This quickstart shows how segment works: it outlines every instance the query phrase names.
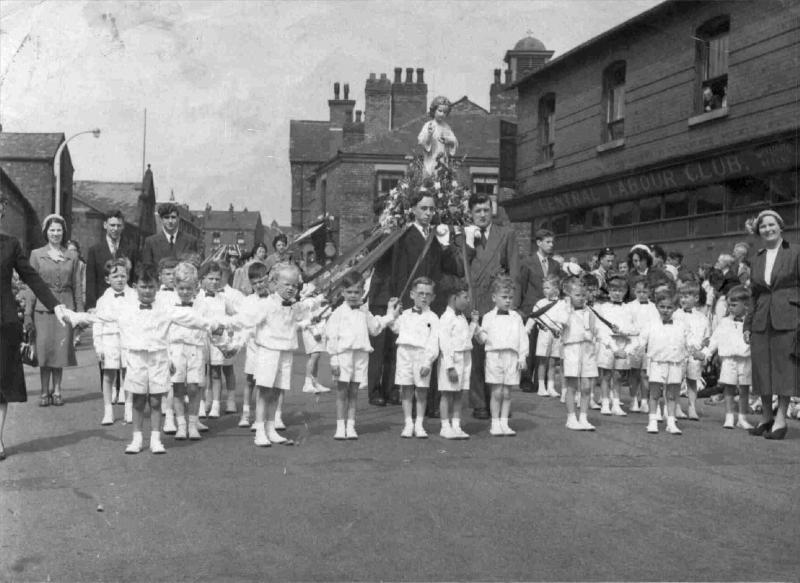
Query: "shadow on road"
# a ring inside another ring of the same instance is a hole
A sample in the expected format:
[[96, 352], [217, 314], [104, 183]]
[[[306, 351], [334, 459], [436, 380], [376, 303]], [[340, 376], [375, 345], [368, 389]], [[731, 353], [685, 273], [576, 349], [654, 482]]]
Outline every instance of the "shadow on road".
[[18, 444], [13, 447], [14, 454], [25, 453], [31, 453], [56, 450], [57, 449], [74, 445], [86, 439], [97, 437], [104, 440], [119, 443], [126, 441], [126, 439], [113, 436], [106, 429], [94, 429], [59, 435], [40, 438]]

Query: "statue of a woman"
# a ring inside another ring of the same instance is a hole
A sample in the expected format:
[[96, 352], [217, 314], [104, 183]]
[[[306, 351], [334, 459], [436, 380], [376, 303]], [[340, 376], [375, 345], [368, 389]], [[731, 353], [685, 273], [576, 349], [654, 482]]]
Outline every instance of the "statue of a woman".
[[429, 115], [432, 119], [423, 126], [418, 137], [418, 141], [425, 151], [424, 162], [424, 177], [435, 176], [438, 157], [443, 154], [446, 161], [455, 154], [458, 144], [455, 134], [445, 120], [449, 114], [452, 103], [445, 97], [437, 96], [432, 101], [429, 111]]

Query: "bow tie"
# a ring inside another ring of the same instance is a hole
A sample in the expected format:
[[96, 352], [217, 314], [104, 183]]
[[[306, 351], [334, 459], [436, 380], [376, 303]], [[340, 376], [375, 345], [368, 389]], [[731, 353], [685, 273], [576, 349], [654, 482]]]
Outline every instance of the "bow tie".
[[640, 299], [639, 303], [642, 305], [645, 305], [649, 303], [649, 301], [641, 301]]
[[497, 315], [501, 316], [504, 315], [509, 315], [509, 311], [507, 310], [502, 310], [498, 309], [497, 311]]
[[624, 303], [621, 301], [612, 301], [612, 304], [615, 305], [621, 305]]
[[284, 307], [289, 307], [293, 305], [294, 303], [293, 301], [289, 300], [282, 300], [282, 304], [280, 304]]
[[669, 319], [671, 320], [665, 321], [662, 323], [665, 325], [671, 325], [673, 324], [673, 320]]
[[177, 304], [182, 307], [192, 307], [194, 302], [188, 301], [185, 302], [181, 302], [180, 304]]
[[740, 316], [742, 317], [734, 317], [734, 322], [743, 322], [744, 320], [744, 316]]
[[464, 312], [463, 311], [455, 310], [454, 311], [455, 315], [458, 317], [463, 316]]
[[692, 313], [692, 308], [685, 308], [682, 310], [686, 313]]
[[140, 304], [139, 307], [140, 310], [152, 310], [153, 307], [152, 304]]
[[259, 294], [258, 293], [258, 297], [261, 298], [266, 298], [270, 296], [269, 292], [265, 292], [267, 293]]
[[215, 297], [216, 293], [214, 292], [212, 292], [206, 291], [205, 294], [206, 297], [210, 297], [211, 298]]
[[174, 288], [172, 287], [167, 287], [165, 286], [164, 288], [163, 286], [161, 291], [174, 291]]
[[422, 314], [422, 310], [418, 308], [414, 307], [413, 306], [412, 311], [413, 313], [418, 314]]
[[124, 297], [125, 295], [124, 291], [119, 293], [114, 293], [114, 298]]

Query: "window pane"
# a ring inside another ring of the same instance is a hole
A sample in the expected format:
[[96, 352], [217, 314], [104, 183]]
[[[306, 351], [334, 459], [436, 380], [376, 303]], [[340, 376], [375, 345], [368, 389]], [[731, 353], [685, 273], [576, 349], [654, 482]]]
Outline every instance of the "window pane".
[[566, 234], [568, 229], [568, 217], [565, 213], [552, 218], [551, 223], [551, 228], [555, 234]]
[[699, 188], [695, 191], [697, 202], [697, 214], [705, 214], [719, 212], [724, 209], [724, 201], [726, 190], [725, 185], [717, 184]]
[[586, 211], [582, 209], [580, 210], [573, 210], [568, 213], [568, 230], [570, 233], [583, 232], [586, 227]]
[[624, 202], [612, 206], [611, 211], [611, 225], [616, 226], [632, 224], [634, 221], [635, 203], [631, 202]]
[[639, 201], [640, 222], [656, 221], [661, 219], [661, 197], [650, 197], [652, 198], [643, 199]]
[[726, 34], [715, 38], [709, 39], [707, 49], [707, 55], [704, 80], [712, 79], [728, 73], [728, 43], [729, 35]]
[[795, 201], [798, 197], [798, 172], [785, 172], [776, 175], [770, 178], [769, 185], [773, 202], [778, 203]]
[[589, 218], [589, 227], [593, 229], [603, 228], [606, 227], [607, 223], [606, 217], [608, 213], [608, 207], [601, 207], [592, 209], [588, 210]]
[[689, 212], [689, 197], [687, 192], [679, 192], [666, 195], [664, 198], [664, 218], [666, 219], [678, 217], [688, 216]]
[[744, 177], [746, 178], [728, 181], [727, 185], [730, 193], [731, 208], [736, 208], [762, 206], [768, 201], [768, 184], [766, 181], [752, 177]]

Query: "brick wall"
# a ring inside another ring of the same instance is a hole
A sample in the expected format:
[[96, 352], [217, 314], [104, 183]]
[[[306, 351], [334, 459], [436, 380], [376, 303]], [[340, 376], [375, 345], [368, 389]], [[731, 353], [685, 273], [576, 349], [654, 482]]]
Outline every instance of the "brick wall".
[[371, 73], [365, 85], [365, 135], [367, 139], [374, 138], [389, 132], [391, 128], [391, 81], [382, 73], [379, 79]]
[[[624, 36], [601, 43], [593, 50], [521, 87], [518, 109], [519, 133], [517, 164], [520, 195], [525, 195], [628, 171], [674, 157], [689, 155], [798, 127], [796, 93], [800, 80], [800, 64], [798, 60], [798, 18], [788, 18], [789, 13], [799, 14], [800, 1], [679, 3], [647, 26], [633, 28]], [[695, 31], [703, 22], [720, 14], [729, 14], [731, 26], [729, 54], [728, 113], [726, 118], [689, 128], [688, 119], [695, 114]], [[602, 143], [602, 70], [617, 59], [626, 61], [625, 147], [599, 154], [595, 148]], [[537, 171], [538, 121], [538, 102], [540, 97], [551, 90], [556, 94], [556, 135], [554, 168]]]
[[375, 224], [374, 203], [375, 178], [374, 163], [358, 163], [346, 162], [331, 168], [327, 175], [327, 211], [335, 216], [338, 229], [334, 234], [334, 240], [340, 253], [352, 247], [361, 239], [360, 234]]
[[295, 162], [291, 164], [291, 182], [292, 186], [291, 211], [291, 224], [294, 229], [302, 231], [322, 213], [321, 200], [312, 183], [307, 180], [319, 165], [319, 162], [304, 163]]

